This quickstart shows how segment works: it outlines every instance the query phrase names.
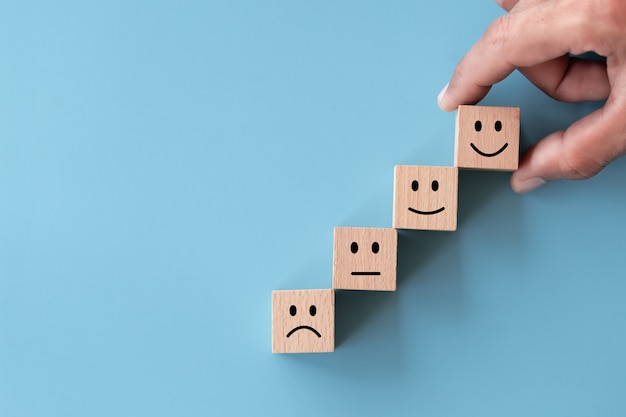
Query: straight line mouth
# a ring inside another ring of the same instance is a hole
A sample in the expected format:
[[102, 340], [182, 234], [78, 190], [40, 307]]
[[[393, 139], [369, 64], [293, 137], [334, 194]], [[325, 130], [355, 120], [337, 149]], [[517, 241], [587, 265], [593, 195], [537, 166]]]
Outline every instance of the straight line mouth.
[[369, 272], [365, 271], [365, 272], [358, 271], [356, 272], [351, 272], [351, 275], [356, 276], [380, 276], [381, 274], [381, 272]]

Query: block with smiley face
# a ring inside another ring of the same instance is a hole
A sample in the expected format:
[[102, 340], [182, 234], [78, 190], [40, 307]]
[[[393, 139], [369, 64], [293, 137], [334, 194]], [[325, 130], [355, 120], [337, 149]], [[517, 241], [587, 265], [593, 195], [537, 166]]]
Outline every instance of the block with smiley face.
[[388, 228], [371, 228], [335, 227], [334, 235], [333, 288], [338, 289], [363, 290], [396, 291], [397, 235], [397, 230]]
[[455, 146], [455, 166], [460, 168], [508, 171], [513, 171], [518, 168], [519, 156], [520, 108], [461, 105], [458, 109], [456, 121]]
[[452, 231], [456, 230], [457, 224], [458, 189], [458, 168], [454, 167], [428, 166], [404, 166], [400, 165], [395, 167], [393, 223], [393, 228], [402, 229], [433, 230]]
[[322, 289], [318, 290], [288, 290], [272, 292], [272, 353], [278, 353], [333, 352], [335, 344], [335, 313], [334, 290], [330, 289]]

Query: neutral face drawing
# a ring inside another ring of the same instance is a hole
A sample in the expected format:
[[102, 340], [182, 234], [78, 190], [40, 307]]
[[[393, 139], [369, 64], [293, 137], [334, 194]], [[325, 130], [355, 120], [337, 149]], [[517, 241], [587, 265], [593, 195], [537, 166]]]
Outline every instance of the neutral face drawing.
[[458, 169], [454, 167], [416, 166], [396, 166], [395, 170], [394, 193], [394, 210], [393, 227], [401, 229], [436, 230], [456, 230], [458, 197]]
[[336, 227], [334, 233], [333, 288], [342, 289], [392, 291], [396, 290], [397, 235], [396, 229], [375, 228]]

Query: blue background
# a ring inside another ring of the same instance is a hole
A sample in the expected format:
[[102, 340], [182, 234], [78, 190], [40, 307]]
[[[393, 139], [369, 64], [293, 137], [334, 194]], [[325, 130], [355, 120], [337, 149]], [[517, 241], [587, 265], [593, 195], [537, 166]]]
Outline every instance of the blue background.
[[[626, 229], [626, 160], [616, 162], [591, 181], [554, 183], [523, 197], [510, 191], [508, 173], [461, 172], [459, 186], [459, 229], [455, 232], [402, 231], [399, 238], [397, 293], [338, 292], [336, 302], [337, 349], [333, 354], [271, 355], [270, 294], [273, 289], [326, 288], [331, 284], [333, 226], [391, 227], [394, 164], [453, 165], [454, 115], [439, 111], [435, 100], [457, 62], [500, 11], [491, 1], [211, 1], [3, 1], [0, 10], [0, 416], [400, 415], [457, 416], [555, 416], [622, 415], [626, 410], [626, 280], [623, 272]], [[567, 105], [547, 99], [517, 73], [493, 88], [484, 104], [522, 107], [522, 147], [592, 111], [599, 104]]]

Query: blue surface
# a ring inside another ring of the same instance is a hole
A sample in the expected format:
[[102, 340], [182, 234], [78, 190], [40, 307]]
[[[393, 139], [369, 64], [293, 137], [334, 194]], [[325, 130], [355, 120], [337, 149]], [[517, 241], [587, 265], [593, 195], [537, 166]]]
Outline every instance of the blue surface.
[[[435, 99], [459, 59], [500, 11], [493, 2], [213, 1], [1, 2], [0, 23], [0, 416], [205, 416], [298, 415], [559, 416], [620, 415], [626, 408], [626, 318], [624, 256], [626, 229], [626, 160], [616, 162], [591, 181], [554, 183], [527, 196], [513, 194], [506, 173], [462, 172], [460, 179], [458, 232], [401, 232], [399, 240], [399, 283], [397, 293], [338, 292], [336, 318], [338, 347], [333, 354], [277, 355], [270, 354], [270, 294], [273, 289], [323, 288], [331, 285], [333, 226], [391, 226], [393, 165], [452, 165], [454, 116], [438, 110]], [[495, 87], [484, 103], [521, 107], [523, 147], [594, 109], [598, 104], [564, 105], [544, 97], [517, 74]]]

